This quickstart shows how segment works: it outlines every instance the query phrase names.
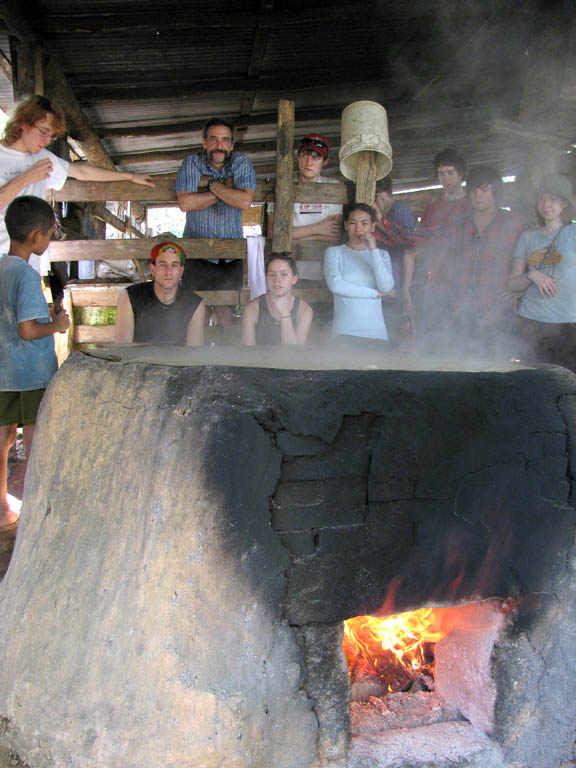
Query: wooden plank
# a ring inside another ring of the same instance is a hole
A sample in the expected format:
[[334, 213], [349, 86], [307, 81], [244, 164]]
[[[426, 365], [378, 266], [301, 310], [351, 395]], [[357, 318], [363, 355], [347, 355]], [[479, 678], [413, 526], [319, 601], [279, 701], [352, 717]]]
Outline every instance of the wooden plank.
[[[145, 239], [139, 238], [118, 240], [89, 240], [55, 241], [50, 244], [50, 261], [103, 260], [130, 259], [149, 259], [151, 249], [155, 243], [162, 242], [167, 238]], [[246, 239], [179, 239], [178, 242], [186, 253], [187, 258], [209, 259], [214, 258], [246, 259]]]
[[293, 242], [292, 253], [294, 257], [297, 261], [322, 261], [325, 252], [327, 248], [335, 244], [330, 241], [308, 241], [302, 240]]
[[317, 202], [346, 204], [348, 201], [347, 188], [344, 183], [306, 183], [296, 182], [294, 185], [294, 199], [298, 202]]
[[74, 329], [74, 344], [95, 343], [100, 343], [109, 344], [114, 343], [114, 325], [106, 326], [76, 325]]
[[356, 202], [367, 204], [371, 206], [374, 204], [376, 183], [376, 154], [371, 151], [363, 150], [358, 153], [357, 177], [356, 186]]
[[[69, 285], [66, 290], [70, 290], [71, 302], [74, 307], [112, 307], [116, 306], [119, 294], [131, 283], [124, 284], [90, 285]], [[250, 299], [249, 292], [246, 288], [239, 291], [198, 291], [197, 293], [205, 299], [207, 304], [217, 306], [217, 305], [228, 306], [239, 303], [245, 305]], [[310, 288], [297, 284], [294, 290], [296, 295], [307, 302], [316, 303], [331, 303], [332, 295], [326, 287]]]
[[573, 137], [566, 136], [562, 137], [539, 131], [535, 131], [527, 126], [513, 121], [501, 119], [494, 119], [491, 124], [492, 130], [499, 133], [510, 134], [517, 138], [535, 142], [541, 142], [561, 150], [567, 149], [573, 142]]
[[68, 178], [62, 190], [54, 190], [54, 200], [58, 202], [91, 202], [124, 201], [134, 200], [139, 201], [176, 201], [175, 186], [175, 173], [170, 175], [154, 177], [155, 187], [150, 187], [134, 184], [126, 181], [114, 182], [83, 182]]
[[[99, 130], [99, 135], [104, 139], [168, 136], [172, 134], [193, 133], [201, 133], [206, 121], [205, 117], [197, 120], [164, 122], [154, 125], [141, 125], [110, 127], [102, 126]], [[254, 126], [276, 126], [277, 120], [277, 111], [247, 115], [227, 114], [218, 114], [233, 124], [237, 130], [242, 128]], [[308, 109], [299, 109], [298, 118], [300, 122], [318, 123], [322, 121], [339, 121], [341, 114], [341, 107], [319, 107]]]
[[277, 163], [275, 193], [275, 205], [272, 250], [276, 252], [291, 251], [292, 247], [292, 228], [294, 197], [294, 131], [295, 117], [294, 102], [286, 99], [280, 99], [278, 111], [277, 148]]
[[70, 294], [73, 306], [78, 307], [101, 307], [116, 306], [119, 294], [125, 288], [132, 283], [124, 283], [122, 284], [91, 285], [85, 284], [69, 284], [66, 289]]
[[264, 217], [265, 207], [262, 203], [258, 205], [253, 205], [249, 208], [242, 211], [242, 226], [254, 226], [258, 225], [262, 226]]
[[[176, 204], [175, 183], [175, 173], [154, 177], [155, 187], [138, 186], [128, 182], [82, 182], [69, 178], [63, 188], [54, 192], [54, 200], [58, 202], [84, 202], [131, 201], [154, 202], [170, 204]], [[302, 183], [294, 183], [294, 199], [299, 202], [347, 203], [346, 184], [334, 184]], [[258, 181], [253, 202], [266, 202], [274, 200], [274, 181]]]
[[73, 351], [74, 328], [73, 305], [71, 291], [65, 287], [62, 303], [64, 309], [68, 314], [70, 318], [70, 328], [64, 333], [58, 333], [54, 334], [55, 353], [56, 353], [59, 365], [61, 365]]
[[13, 90], [15, 100], [19, 100], [28, 96], [34, 92], [34, 73], [33, 46], [27, 42], [21, 42], [10, 36], [10, 55], [12, 63], [13, 79]]
[[121, 219], [113, 214], [102, 204], [95, 203], [90, 206], [89, 213], [93, 216], [101, 220], [123, 233], [129, 232], [136, 237], [143, 238], [146, 236], [129, 221]]
[[[69, 285], [74, 307], [101, 307], [116, 306], [119, 294], [132, 283], [124, 283], [109, 285]], [[195, 292], [205, 299], [207, 304], [217, 306], [228, 306], [240, 303], [245, 304], [249, 299], [249, 290], [199, 291]]]
[[[181, 162], [190, 154], [196, 154], [202, 151], [202, 147], [199, 143], [184, 148], [115, 154], [113, 156], [114, 163], [118, 165], [136, 165], [160, 162]], [[276, 139], [243, 142], [238, 150], [250, 157], [261, 154], [272, 153], [276, 148]], [[329, 134], [327, 137], [332, 147], [337, 150], [339, 146], [339, 137]]]
[[[126, 79], [131, 73], [125, 69], [110, 70], [105, 73], [91, 72], [87, 74], [77, 73], [75, 79], [75, 91], [80, 102], [104, 100], [114, 102], [157, 99], [160, 88], [163, 98], [196, 98], [201, 94], [211, 94], [212, 99], [221, 94], [239, 94], [252, 91], [274, 95], [278, 93], [316, 90], [320, 82], [324, 87], [335, 86], [340, 89], [344, 103], [350, 94], [345, 91], [358, 91], [358, 75], [356, 70], [347, 66], [318, 68], [314, 68], [314, 78], [310, 78], [308, 71], [298, 72], [275, 72], [254, 79], [244, 75], [222, 76], [218, 73], [196, 79], [190, 79], [190, 69], [176, 68], [158, 70], [158, 79], [142, 78], [130, 80]], [[362, 86], [377, 85], [391, 102], [402, 97], [401, 85], [398, 79], [391, 76], [383, 80], [382, 67], [378, 65], [364, 66], [362, 72]]]

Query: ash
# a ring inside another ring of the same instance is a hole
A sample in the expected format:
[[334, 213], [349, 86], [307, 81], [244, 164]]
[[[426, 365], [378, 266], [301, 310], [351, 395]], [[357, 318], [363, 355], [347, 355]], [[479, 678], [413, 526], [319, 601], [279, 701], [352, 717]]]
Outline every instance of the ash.
[[406, 693], [397, 692], [388, 694], [380, 698], [372, 697], [366, 702], [356, 701], [351, 702], [351, 729], [353, 735], [357, 734], [378, 733], [396, 728], [402, 728], [411, 729], [443, 722], [461, 721], [465, 720], [457, 709], [447, 704], [438, 694], [426, 692]]

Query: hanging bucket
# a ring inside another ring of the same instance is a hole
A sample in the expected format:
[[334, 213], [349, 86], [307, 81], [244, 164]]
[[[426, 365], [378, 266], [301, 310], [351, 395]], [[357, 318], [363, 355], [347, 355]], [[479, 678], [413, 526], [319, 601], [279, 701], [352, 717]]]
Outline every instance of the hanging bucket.
[[341, 134], [341, 147], [339, 152], [340, 170], [343, 176], [353, 181], [357, 181], [358, 153], [367, 150], [374, 152], [377, 156], [377, 167], [376, 180], [381, 179], [388, 175], [392, 168], [392, 149], [389, 142], [387, 114], [385, 109], [378, 103], [371, 101], [358, 101], [347, 106], [342, 113]]

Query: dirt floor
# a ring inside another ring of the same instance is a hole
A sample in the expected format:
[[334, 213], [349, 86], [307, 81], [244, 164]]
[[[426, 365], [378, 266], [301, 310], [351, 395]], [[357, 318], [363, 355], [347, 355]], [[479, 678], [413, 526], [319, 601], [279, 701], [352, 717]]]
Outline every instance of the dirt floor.
[[15, 755], [9, 750], [5, 748], [0, 746], [0, 768], [29, 768], [28, 764], [24, 763]]

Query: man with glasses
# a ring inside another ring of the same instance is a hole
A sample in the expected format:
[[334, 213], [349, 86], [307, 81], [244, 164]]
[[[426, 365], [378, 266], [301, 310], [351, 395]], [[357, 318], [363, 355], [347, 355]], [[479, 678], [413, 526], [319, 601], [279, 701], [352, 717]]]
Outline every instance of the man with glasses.
[[[27, 98], [16, 106], [5, 125], [4, 136], [0, 143], [0, 254], [8, 252], [9, 240], [4, 222], [4, 212], [10, 202], [20, 195], [32, 195], [46, 200], [48, 189], [61, 189], [68, 177], [83, 181], [128, 181], [141, 185], [154, 186], [150, 177], [140, 174], [116, 171], [92, 166], [86, 162], [67, 162], [45, 149], [56, 137], [65, 135], [65, 119], [62, 110], [54, 103], [42, 96], [36, 95]], [[46, 254], [44, 260], [39, 257], [31, 258], [29, 263], [42, 274], [48, 274], [49, 260]]]
[[[320, 240], [335, 243], [340, 239], [342, 228], [342, 205], [326, 203], [304, 203], [298, 202], [294, 204], [293, 223], [293, 240]], [[299, 182], [337, 183], [337, 180], [321, 175], [329, 160], [330, 147], [327, 139], [322, 135], [314, 133], [306, 135], [301, 141], [298, 150]], [[323, 280], [322, 261], [298, 261], [298, 271], [300, 280]], [[274, 204], [270, 202], [267, 207], [268, 217], [267, 237], [273, 236]]]

